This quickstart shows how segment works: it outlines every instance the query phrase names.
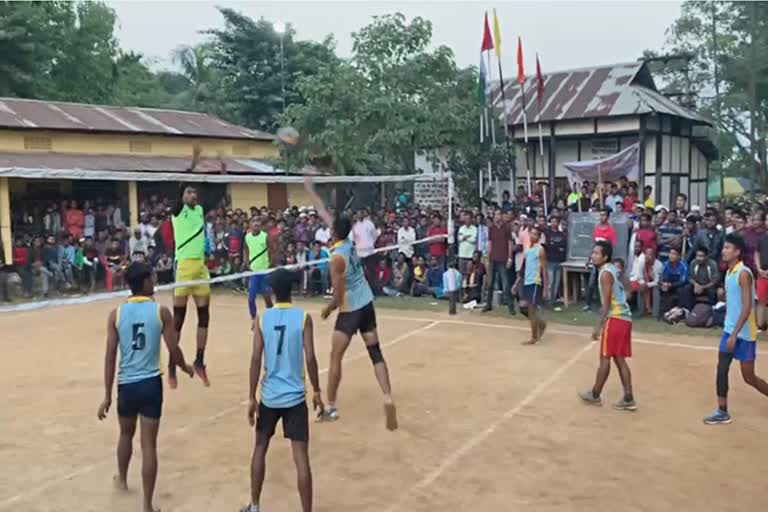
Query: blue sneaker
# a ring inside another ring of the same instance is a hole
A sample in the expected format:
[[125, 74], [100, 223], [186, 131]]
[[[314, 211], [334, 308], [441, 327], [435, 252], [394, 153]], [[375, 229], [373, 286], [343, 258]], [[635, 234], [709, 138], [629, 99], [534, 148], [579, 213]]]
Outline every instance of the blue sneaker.
[[717, 409], [714, 413], [708, 416], [703, 419], [704, 423], [708, 425], [729, 424], [733, 421], [729, 413], [721, 410], [722, 409]]

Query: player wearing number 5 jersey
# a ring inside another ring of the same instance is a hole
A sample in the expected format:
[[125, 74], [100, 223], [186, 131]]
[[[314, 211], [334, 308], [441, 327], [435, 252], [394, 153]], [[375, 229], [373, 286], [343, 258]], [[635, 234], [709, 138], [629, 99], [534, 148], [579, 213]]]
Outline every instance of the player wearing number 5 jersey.
[[[290, 440], [298, 477], [298, 486], [303, 512], [310, 512], [312, 507], [312, 478], [308, 452], [309, 428], [304, 372], [304, 358], [313, 390], [313, 407], [322, 413], [323, 405], [320, 394], [318, 370], [314, 349], [312, 318], [303, 311], [293, 306], [291, 302], [291, 291], [295, 276], [289, 270], [279, 269], [270, 275], [270, 284], [275, 294], [277, 302], [274, 307], [266, 310], [254, 324], [253, 349], [250, 372], [248, 420], [251, 425], [256, 425], [256, 438], [251, 467], [251, 503], [242, 508], [242, 512], [259, 512], [260, 498], [265, 472], [265, 461], [270, 439], [274, 435], [277, 423], [282, 420], [284, 436]], [[263, 360], [264, 371], [260, 403], [255, 399]]]
[[318, 213], [327, 224], [333, 226], [333, 242], [331, 259], [329, 266], [333, 295], [331, 301], [323, 310], [321, 316], [325, 320], [335, 309], [339, 309], [332, 339], [332, 349], [328, 380], [328, 405], [322, 418], [331, 421], [338, 419], [336, 404], [337, 393], [341, 378], [343, 357], [353, 335], [360, 331], [374, 368], [375, 376], [382, 391], [387, 429], [392, 430], [397, 429], [396, 409], [391, 394], [391, 388], [388, 369], [380, 348], [372, 291], [365, 277], [362, 265], [349, 238], [351, 223], [348, 218], [341, 216], [334, 220], [315, 191], [310, 177], [305, 177], [305, 187], [317, 209]]
[[160, 336], [165, 338], [171, 366], [180, 368], [190, 376], [194, 375], [193, 370], [186, 363], [175, 332], [170, 311], [153, 300], [154, 283], [151, 267], [142, 263], [134, 263], [127, 269], [125, 279], [132, 291], [132, 298], [110, 313], [107, 328], [107, 344], [104, 373], [105, 383], [105, 397], [98, 410], [98, 419], [103, 420], [110, 408], [118, 351], [120, 355], [118, 375], [118, 399], [117, 410], [120, 428], [118, 447], [118, 473], [115, 484], [122, 490], [127, 489], [127, 473], [132, 451], [132, 441], [136, 430], [137, 418], [141, 417], [142, 475], [144, 493], [144, 512], [154, 512], [153, 496], [157, 473], [157, 453], [156, 444], [163, 399], [163, 388], [161, 377]]

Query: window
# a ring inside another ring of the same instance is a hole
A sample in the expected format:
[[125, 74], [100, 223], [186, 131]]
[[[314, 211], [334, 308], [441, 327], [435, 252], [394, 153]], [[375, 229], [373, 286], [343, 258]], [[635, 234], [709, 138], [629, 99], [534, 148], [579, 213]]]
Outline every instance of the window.
[[50, 137], [44, 136], [29, 136], [24, 138], [24, 148], [27, 150], [35, 150], [48, 151], [52, 149], [52, 141]]
[[139, 140], [131, 140], [129, 143], [129, 149], [131, 153], [150, 153], [152, 150], [151, 142]]

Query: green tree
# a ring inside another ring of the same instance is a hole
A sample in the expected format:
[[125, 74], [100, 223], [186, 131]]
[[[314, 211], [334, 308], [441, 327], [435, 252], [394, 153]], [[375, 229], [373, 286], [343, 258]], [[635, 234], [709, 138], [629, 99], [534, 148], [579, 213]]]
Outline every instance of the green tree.
[[[277, 34], [272, 23], [264, 19], [254, 20], [231, 9], [219, 9], [225, 21], [224, 29], [211, 31], [211, 57], [213, 66], [220, 72], [222, 91], [234, 104], [227, 108], [231, 120], [256, 128], [271, 131], [275, 129], [278, 115], [282, 112], [284, 98], [287, 105], [303, 102], [303, 98], [297, 88], [297, 80], [312, 75], [323, 65], [336, 60], [333, 42], [330, 38], [321, 43], [295, 41], [293, 29], [288, 25], [284, 34]], [[281, 68], [281, 39], [283, 48], [283, 68]], [[283, 80], [285, 85], [285, 98], [282, 92]]]
[[478, 113], [474, 92], [477, 76], [473, 69], [462, 70], [456, 66], [451, 50], [442, 46], [430, 51], [432, 29], [430, 21], [419, 18], [407, 22], [402, 13], [375, 18], [371, 24], [353, 34], [353, 55], [350, 61], [331, 62], [300, 81], [299, 90], [305, 102], [289, 106], [284, 119], [303, 133], [303, 147], [292, 158], [301, 161], [323, 160], [329, 162], [335, 172], [341, 174], [409, 173], [414, 171], [414, 151], [447, 145], [456, 149], [471, 142]]

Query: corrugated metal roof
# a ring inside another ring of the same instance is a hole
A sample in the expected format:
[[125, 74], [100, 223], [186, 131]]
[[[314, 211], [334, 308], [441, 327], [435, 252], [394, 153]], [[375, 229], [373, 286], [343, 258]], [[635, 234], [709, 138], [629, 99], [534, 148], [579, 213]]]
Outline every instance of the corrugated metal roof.
[[[601, 117], [634, 115], [654, 112], [672, 115], [711, 125], [709, 120], [695, 112], [679, 105], [658, 92], [647, 66], [641, 62], [629, 63], [561, 71], [544, 75], [544, 85], [545, 91], [541, 107], [541, 120], [546, 122], [570, 119], [583, 119]], [[506, 122], [510, 125], [522, 125], [523, 117], [521, 87], [516, 83], [505, 83], [506, 104], [502, 99], [499, 82], [495, 81], [491, 87], [492, 102], [497, 110], [499, 121], [503, 122], [506, 114]], [[539, 120], [535, 75], [527, 78], [524, 85], [526, 114], [529, 122]]]
[[[188, 173], [190, 158], [166, 157], [159, 156], [149, 157], [140, 156], [98, 155], [51, 153], [0, 153], [0, 168], [57, 169], [75, 169], [87, 171], [144, 172], [148, 173], [161, 172]], [[255, 175], [284, 174], [283, 170], [274, 167], [266, 162], [254, 160], [223, 158], [227, 174], [248, 174]], [[194, 174], [218, 174], [221, 170], [221, 164], [218, 159], [203, 158], [196, 167]]]
[[66, 130], [96, 132], [207, 137], [259, 140], [274, 140], [274, 135], [258, 130], [252, 130], [226, 122], [213, 115], [202, 113], [159, 109], [107, 106], [10, 98], [0, 98], [0, 128]]

